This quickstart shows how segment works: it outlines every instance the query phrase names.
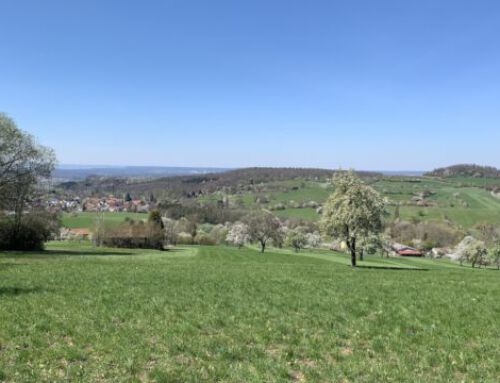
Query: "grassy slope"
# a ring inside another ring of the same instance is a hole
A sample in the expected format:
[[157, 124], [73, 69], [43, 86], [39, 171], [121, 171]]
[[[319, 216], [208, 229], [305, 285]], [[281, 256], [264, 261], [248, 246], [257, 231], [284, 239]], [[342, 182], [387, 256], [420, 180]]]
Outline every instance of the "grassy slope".
[[338, 381], [374, 382], [495, 381], [500, 377], [498, 316], [500, 312], [500, 273], [490, 270], [472, 270], [449, 263], [415, 259], [389, 260], [371, 258], [364, 265], [374, 267], [418, 267], [426, 271], [362, 268], [354, 270], [346, 266], [348, 259], [342, 255], [321, 251], [297, 254], [277, 250], [262, 255], [252, 249], [237, 250], [223, 247], [185, 249], [172, 252], [145, 252], [122, 250], [100, 250], [52, 245], [48, 254], [0, 254], [0, 374], [8, 382], [79, 381], [235, 382]]
[[[455, 179], [445, 181], [431, 178], [420, 178], [421, 182], [407, 182], [402, 178], [385, 177], [379, 180], [372, 185], [391, 201], [406, 202], [410, 201], [413, 196], [424, 190], [432, 190], [435, 194], [427, 199], [438, 204], [430, 207], [406, 206], [400, 206], [400, 218], [408, 220], [414, 218], [421, 220], [441, 220], [448, 219], [457, 225], [468, 229], [480, 222], [491, 223], [500, 225], [500, 199], [492, 197], [489, 192], [478, 187], [484, 184], [490, 184], [499, 180]], [[301, 202], [313, 200], [319, 202], [324, 202], [332, 190], [321, 183], [307, 182], [305, 187], [294, 191], [268, 193], [270, 200], [269, 206], [282, 202], [293, 200], [297, 202]], [[274, 212], [282, 218], [302, 218], [312, 220], [317, 220], [319, 216], [314, 209], [306, 208], [302, 209], [292, 208]], [[247, 193], [245, 200], [247, 207], [251, 205], [254, 199]], [[394, 214], [394, 207], [389, 207], [389, 213]], [[296, 186], [300, 185], [301, 181], [295, 181]], [[284, 186], [291, 186], [288, 181]]]

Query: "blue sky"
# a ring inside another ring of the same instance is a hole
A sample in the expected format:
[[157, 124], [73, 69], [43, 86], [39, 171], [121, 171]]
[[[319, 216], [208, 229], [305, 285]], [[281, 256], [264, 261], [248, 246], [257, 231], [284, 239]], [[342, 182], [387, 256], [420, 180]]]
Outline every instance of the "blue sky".
[[423, 170], [455, 163], [472, 162], [500, 167], [500, 2], [496, 0], [334, 1], [294, 0], [126, 1], [4, 0], [0, 2], [1, 31], [0, 38], [0, 110], [14, 118], [20, 126], [56, 150], [60, 163], [239, 167], [244, 166], [292, 166], [400, 170]]

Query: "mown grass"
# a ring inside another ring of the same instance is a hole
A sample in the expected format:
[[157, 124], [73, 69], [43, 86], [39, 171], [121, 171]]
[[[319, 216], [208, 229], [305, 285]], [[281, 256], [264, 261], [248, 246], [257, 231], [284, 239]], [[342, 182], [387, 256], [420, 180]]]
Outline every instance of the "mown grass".
[[350, 269], [346, 255], [322, 251], [296, 253], [275, 249], [262, 255], [255, 250], [220, 247], [186, 248], [168, 252], [117, 250], [54, 244], [44, 254], [2, 253], [0, 257], [0, 379], [7, 382], [201, 382], [334, 382], [387, 382], [497, 381], [500, 374], [500, 349], [498, 320], [500, 312], [500, 273], [492, 270], [473, 270], [443, 261], [370, 258], [356, 270]]

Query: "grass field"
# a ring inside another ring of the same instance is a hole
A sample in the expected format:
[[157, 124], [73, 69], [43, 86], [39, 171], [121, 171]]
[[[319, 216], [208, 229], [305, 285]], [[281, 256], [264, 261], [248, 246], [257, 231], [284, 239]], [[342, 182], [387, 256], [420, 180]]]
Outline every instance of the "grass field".
[[497, 382], [500, 375], [500, 299], [500, 271], [464, 268], [443, 260], [370, 258], [355, 270], [349, 268], [347, 256], [325, 251], [295, 253], [284, 250], [273, 250], [263, 255], [252, 249], [239, 250], [223, 247], [185, 248], [167, 252], [114, 250], [53, 243], [44, 254], [0, 253], [0, 380], [8, 382], [313, 382]]

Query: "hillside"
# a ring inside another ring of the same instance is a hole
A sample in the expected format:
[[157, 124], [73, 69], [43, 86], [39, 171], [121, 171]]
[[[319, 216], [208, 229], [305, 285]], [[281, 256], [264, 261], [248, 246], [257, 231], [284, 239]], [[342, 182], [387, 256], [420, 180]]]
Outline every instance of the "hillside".
[[482, 166], [474, 164], [456, 164], [458, 165], [447, 166], [449, 167], [438, 168], [426, 174], [427, 176], [438, 177], [463, 177], [486, 178], [500, 178], [500, 170], [494, 167], [488, 166]]
[[[61, 183], [60, 188], [68, 192], [84, 195], [104, 193], [122, 194], [127, 193], [139, 196], [151, 193], [173, 197], [190, 197], [202, 194], [204, 195], [220, 191], [235, 193], [239, 191], [250, 190], [257, 185], [274, 182], [287, 181], [297, 179], [318, 181], [330, 179], [335, 171], [327, 169], [301, 168], [244, 168], [224, 172], [179, 176], [166, 177], [148, 180], [134, 180], [123, 177], [89, 177], [85, 180]], [[358, 172], [360, 176], [367, 177], [382, 175], [374, 172]]]
[[193, 175], [224, 172], [230, 169], [222, 168], [188, 167], [131, 166], [95, 166], [73, 165], [61, 165], [56, 168], [53, 174], [54, 179], [61, 181], [59, 182], [80, 181], [88, 177], [118, 177], [136, 179], [150, 179], [186, 175]]

